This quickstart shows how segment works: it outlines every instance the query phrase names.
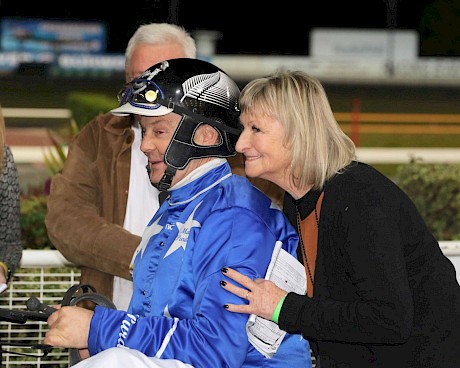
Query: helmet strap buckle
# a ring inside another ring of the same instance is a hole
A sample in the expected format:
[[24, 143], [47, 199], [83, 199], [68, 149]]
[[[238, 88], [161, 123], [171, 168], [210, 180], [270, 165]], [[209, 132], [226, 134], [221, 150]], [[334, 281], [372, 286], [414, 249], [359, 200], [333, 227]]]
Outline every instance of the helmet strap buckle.
[[168, 165], [166, 169], [162, 178], [158, 184], [158, 189], [161, 191], [166, 191], [170, 188], [172, 181], [173, 178], [177, 170], [174, 168]]

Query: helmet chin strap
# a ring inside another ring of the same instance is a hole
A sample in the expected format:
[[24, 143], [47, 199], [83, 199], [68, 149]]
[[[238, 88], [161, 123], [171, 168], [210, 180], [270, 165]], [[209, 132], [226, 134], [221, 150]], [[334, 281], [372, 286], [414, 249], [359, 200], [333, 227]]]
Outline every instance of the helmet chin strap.
[[[166, 170], [165, 171], [163, 176], [159, 183], [152, 183], [152, 185], [161, 191], [166, 191], [170, 188], [172, 180], [177, 170], [177, 169], [174, 168], [168, 165]], [[149, 164], [146, 165], [146, 169], [148, 176], [148, 177], [150, 181], [151, 170]]]
[[[170, 188], [173, 178], [176, 173], [177, 169], [172, 167], [168, 165], [161, 180], [157, 184], [153, 184], [158, 190], [162, 191], [166, 191]], [[148, 166], [147, 170], [149, 174], [149, 178], [150, 176], [150, 169]]]

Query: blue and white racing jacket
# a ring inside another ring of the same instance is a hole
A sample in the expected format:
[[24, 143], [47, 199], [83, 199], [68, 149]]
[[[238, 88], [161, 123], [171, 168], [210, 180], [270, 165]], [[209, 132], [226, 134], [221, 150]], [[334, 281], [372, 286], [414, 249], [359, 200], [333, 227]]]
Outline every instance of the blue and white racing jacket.
[[222, 306], [227, 303], [241, 304], [247, 301], [224, 290], [219, 284], [225, 277], [221, 272], [222, 267], [229, 266], [252, 278], [263, 278], [269, 264], [275, 242], [281, 240], [284, 248], [294, 256], [299, 238], [294, 229], [268, 197], [256, 188], [245, 178], [232, 174], [228, 164], [224, 159], [212, 160], [193, 172], [170, 191], [170, 197], [165, 201], [149, 223], [133, 259], [134, 292], [128, 312], [97, 306], [91, 322], [89, 338], [89, 348], [91, 355], [117, 345], [138, 350], [149, 356], [165, 359], [177, 359], [197, 367], [311, 367], [309, 343], [299, 335], [286, 335], [277, 353], [270, 359], [263, 356], [248, 341], [245, 326], [249, 315], [229, 312]]

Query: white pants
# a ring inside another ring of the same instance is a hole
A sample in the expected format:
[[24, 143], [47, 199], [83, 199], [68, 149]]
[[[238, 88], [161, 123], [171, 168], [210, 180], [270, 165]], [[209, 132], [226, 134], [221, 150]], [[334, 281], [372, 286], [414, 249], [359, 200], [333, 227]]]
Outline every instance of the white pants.
[[88, 367], [95, 368], [124, 368], [128, 367], [163, 368], [193, 368], [193, 366], [174, 359], [161, 359], [153, 357], [149, 357], [139, 351], [132, 349], [114, 347], [106, 350], [91, 357], [83, 360], [73, 366], [76, 368], [84, 368]]

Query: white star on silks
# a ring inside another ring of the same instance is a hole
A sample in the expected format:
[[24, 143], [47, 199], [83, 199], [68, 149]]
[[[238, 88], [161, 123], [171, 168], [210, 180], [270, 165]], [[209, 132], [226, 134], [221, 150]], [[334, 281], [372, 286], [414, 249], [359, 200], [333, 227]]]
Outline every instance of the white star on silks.
[[201, 224], [197, 221], [193, 219], [194, 214], [202, 202], [200, 202], [195, 208], [185, 222], [186, 223], [176, 222], [178, 230], [178, 234], [168, 250], [164, 257], [165, 258], [177, 250], [182, 247], [185, 251], [190, 232], [193, 227], [201, 227]]
[[163, 226], [157, 224], [161, 220], [161, 215], [156, 221], [149, 226], [147, 226], [143, 233], [141, 241], [134, 254], [132, 264], [134, 260], [139, 252], [141, 252], [141, 259], [149, 241], [152, 237], [160, 232], [163, 228]]

